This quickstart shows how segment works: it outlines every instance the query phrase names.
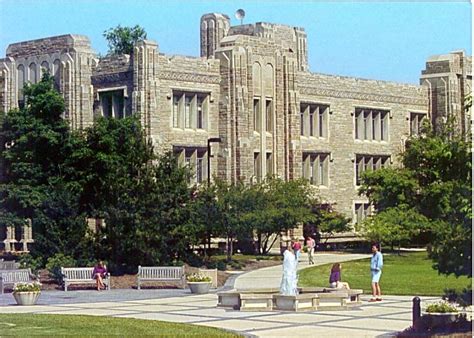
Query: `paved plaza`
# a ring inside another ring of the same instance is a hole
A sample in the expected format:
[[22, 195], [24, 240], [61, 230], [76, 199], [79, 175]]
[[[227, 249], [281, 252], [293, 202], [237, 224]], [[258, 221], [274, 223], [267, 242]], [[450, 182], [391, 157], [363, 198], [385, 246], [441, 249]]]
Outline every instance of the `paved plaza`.
[[[344, 311], [286, 312], [243, 312], [216, 307], [217, 296], [215, 291], [205, 295], [192, 295], [189, 290], [171, 289], [121, 290], [116, 289], [102, 292], [85, 290], [64, 292], [65, 291], [47, 291], [43, 292], [36, 306], [16, 306], [11, 293], [0, 295], [0, 313], [63, 314], [74, 314], [159, 320], [208, 326], [230, 330], [249, 336], [270, 337], [299, 337], [303, 336], [324, 337], [380, 337], [391, 336], [396, 332], [404, 329], [411, 325], [411, 296], [385, 296], [383, 302], [367, 303], [371, 295], [362, 296], [363, 304], [358, 308]], [[255, 288], [272, 287], [281, 274], [281, 266], [253, 271], [235, 278], [235, 285], [247, 286], [251, 285], [252, 275], [259, 282], [252, 282]], [[328, 254], [318, 256], [317, 264], [361, 258], [360, 255], [340, 255]], [[435, 301], [437, 297], [423, 297], [421, 301]], [[303, 258], [299, 268], [304, 268], [306, 264]]]

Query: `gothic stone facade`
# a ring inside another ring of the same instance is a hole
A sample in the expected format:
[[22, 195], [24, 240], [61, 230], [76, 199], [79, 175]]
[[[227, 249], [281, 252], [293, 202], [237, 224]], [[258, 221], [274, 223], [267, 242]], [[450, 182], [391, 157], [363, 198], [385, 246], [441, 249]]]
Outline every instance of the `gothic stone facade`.
[[468, 128], [463, 103], [464, 94], [471, 92], [471, 58], [459, 52], [432, 57], [427, 62], [419, 85], [310, 73], [307, 59], [307, 37], [303, 28], [266, 23], [231, 26], [228, 15], [213, 13], [201, 17], [201, 58], [160, 54], [158, 44], [148, 40], [137, 43], [132, 54], [97, 59], [86, 36], [68, 35], [10, 44], [4, 59], [0, 59], [0, 108], [4, 113], [23, 104], [22, 85], [27, 82], [37, 82], [46, 69], [54, 76], [56, 85], [66, 101], [65, 117], [73, 128], [86, 128], [100, 115], [118, 118], [132, 114], [139, 114], [148, 137], [152, 139], [157, 151], [173, 149], [183, 162], [193, 166], [196, 172], [195, 181], [207, 180], [207, 143], [209, 138], [220, 137], [221, 143], [212, 143], [211, 173], [232, 182], [239, 180], [250, 182], [263, 179], [268, 173], [289, 180], [304, 176], [313, 184], [323, 200], [334, 205], [335, 209], [358, 221], [370, 212], [367, 200], [357, 194], [359, 174], [363, 171], [397, 164], [397, 154], [404, 148], [404, 141], [412, 133], [417, 133], [422, 120], [427, 119], [437, 125], [451, 115], [457, 116], [461, 128]]

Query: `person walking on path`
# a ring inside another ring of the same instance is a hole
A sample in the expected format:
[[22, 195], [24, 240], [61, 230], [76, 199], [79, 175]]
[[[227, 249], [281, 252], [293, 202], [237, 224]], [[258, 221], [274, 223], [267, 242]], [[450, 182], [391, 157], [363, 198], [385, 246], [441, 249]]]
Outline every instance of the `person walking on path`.
[[307, 251], [308, 251], [309, 265], [310, 265], [314, 264], [314, 260], [313, 257], [316, 243], [314, 239], [310, 236], [309, 235], [306, 241]]
[[372, 279], [372, 297], [368, 302], [382, 301], [381, 294], [380, 284], [380, 280], [382, 272], [383, 262], [383, 256], [379, 249], [378, 244], [372, 244], [372, 253], [373, 253], [370, 266]]
[[300, 242], [298, 241], [300, 240], [296, 240], [293, 244], [292, 248], [294, 251], [295, 256], [296, 260], [296, 262], [299, 262], [299, 260], [301, 253], [301, 249], [302, 247]]

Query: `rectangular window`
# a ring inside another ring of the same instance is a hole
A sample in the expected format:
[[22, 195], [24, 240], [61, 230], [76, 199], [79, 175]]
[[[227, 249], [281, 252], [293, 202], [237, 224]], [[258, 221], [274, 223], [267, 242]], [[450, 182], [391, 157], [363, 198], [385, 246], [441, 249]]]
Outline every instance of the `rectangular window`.
[[256, 178], [257, 182], [260, 182], [261, 180], [261, 167], [260, 158], [260, 154], [259, 152], [255, 152], [254, 155], [254, 177]]
[[329, 154], [325, 153], [303, 153], [303, 160], [302, 164], [303, 168], [303, 173], [302, 177], [309, 180], [310, 184], [315, 185], [324, 186], [328, 186], [328, 170]]
[[261, 116], [260, 103], [260, 99], [258, 98], [254, 98], [253, 105], [253, 117], [254, 127], [254, 131], [260, 132], [261, 128]]
[[203, 93], [197, 93], [178, 91], [173, 91], [172, 108], [172, 126], [175, 128], [198, 129], [207, 129], [208, 104], [208, 100], [209, 94]]
[[174, 95], [173, 98], [173, 126], [174, 128], [178, 128], [179, 126], [179, 100], [180, 98], [176, 95]]
[[266, 156], [266, 171], [267, 175], [272, 176], [273, 174], [273, 160], [272, 153], [267, 153]]
[[372, 170], [376, 170], [385, 167], [389, 164], [390, 156], [384, 155], [356, 155], [355, 164], [355, 169], [356, 185], [361, 185], [361, 177], [363, 172]]
[[185, 128], [191, 128], [191, 103], [192, 97], [187, 95], [185, 95], [185, 115], [184, 113], [185, 121]]
[[355, 203], [354, 206], [355, 215], [354, 216], [354, 221], [357, 225], [358, 224], [364, 221], [367, 217], [371, 215], [371, 205], [368, 203]]
[[197, 129], [204, 129], [204, 119], [203, 108], [203, 104], [205, 97], [203, 96], [197, 96], [197, 121], [196, 123]]
[[191, 175], [189, 179], [190, 184], [200, 183], [204, 182], [207, 178], [208, 171], [207, 170], [207, 148], [185, 147], [177, 146], [173, 147], [173, 151], [177, 158], [178, 162], [181, 166], [185, 166], [189, 168]]
[[300, 135], [303, 136], [304, 136], [304, 110], [300, 112]]
[[326, 138], [328, 133], [327, 131], [328, 127], [328, 122], [329, 106], [321, 104], [305, 103], [300, 103], [300, 132], [302, 136], [309, 136]]
[[309, 136], [314, 136], [314, 126], [315, 122], [314, 115], [314, 109], [311, 109], [309, 113]]
[[327, 110], [320, 108], [318, 114], [318, 136], [321, 137], [326, 137], [325, 132], [325, 111]]
[[102, 116], [107, 117], [111, 117], [120, 119], [125, 116], [125, 99], [123, 90], [111, 90], [109, 91], [99, 91], [99, 97], [100, 105]]
[[266, 131], [270, 133], [274, 132], [273, 131], [273, 110], [272, 101], [270, 100], [266, 100]]
[[410, 113], [410, 135], [413, 136], [419, 135], [420, 133], [423, 122], [426, 116], [426, 114], [420, 113], [412, 113], [414, 112]]
[[354, 116], [355, 116], [354, 122], [355, 130], [355, 138], [359, 140], [368, 140], [373, 141], [388, 140], [388, 111], [379, 110], [364, 108], [356, 108]]

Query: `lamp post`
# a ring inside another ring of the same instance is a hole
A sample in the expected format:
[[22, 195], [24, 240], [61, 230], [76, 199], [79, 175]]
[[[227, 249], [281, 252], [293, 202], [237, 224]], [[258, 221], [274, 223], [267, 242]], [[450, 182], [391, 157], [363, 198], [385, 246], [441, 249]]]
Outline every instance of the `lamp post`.
[[210, 161], [211, 157], [214, 157], [211, 154], [211, 143], [219, 143], [222, 141], [221, 138], [217, 137], [213, 138], [209, 138], [207, 141], [207, 168], [208, 172], [207, 174], [208, 186], [210, 186], [211, 171], [210, 168]]

